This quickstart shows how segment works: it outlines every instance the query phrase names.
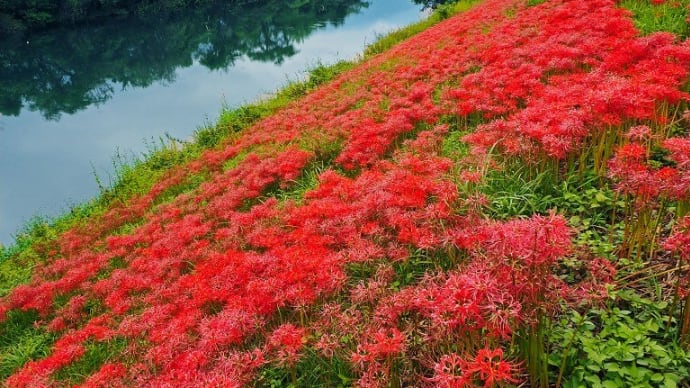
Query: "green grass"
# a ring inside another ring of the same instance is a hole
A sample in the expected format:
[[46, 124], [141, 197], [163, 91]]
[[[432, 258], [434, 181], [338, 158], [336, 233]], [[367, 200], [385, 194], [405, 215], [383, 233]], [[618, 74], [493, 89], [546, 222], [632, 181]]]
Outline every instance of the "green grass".
[[74, 385], [82, 383], [86, 378], [100, 369], [103, 364], [112, 360], [124, 351], [127, 345], [127, 340], [120, 338], [115, 338], [105, 341], [88, 340], [85, 345], [85, 353], [77, 360], [55, 372], [54, 376], [56, 381], [67, 383]]
[[527, 217], [537, 214], [547, 214], [550, 210], [555, 210], [574, 220], [579, 224], [586, 223], [593, 226], [604, 227], [608, 226], [614, 207], [621, 207], [621, 201], [614, 201], [615, 194], [607, 182], [602, 182], [600, 178], [591, 171], [587, 171], [582, 175], [574, 173], [568, 173], [561, 177], [558, 173], [550, 169], [536, 173], [526, 166], [511, 163], [502, 170], [488, 171], [486, 184], [482, 189], [487, 195], [491, 201], [490, 208], [490, 214], [493, 218], [506, 219], [517, 217]]
[[329, 359], [319, 354], [317, 350], [310, 348], [306, 348], [299, 362], [295, 367], [296, 377], [296, 384], [292, 382], [291, 370], [271, 364], [261, 369], [255, 382], [254, 386], [259, 387], [315, 387], [332, 388], [351, 387], [355, 379], [354, 375], [347, 360], [344, 360], [336, 356]]
[[668, 304], [643, 298], [630, 291], [617, 293], [605, 307], [591, 309], [583, 314], [573, 311], [561, 318], [552, 329], [549, 340], [553, 350], [549, 362], [554, 375], [564, 368], [563, 387], [579, 387], [584, 385], [595, 387], [673, 387], [689, 383], [690, 369], [690, 353], [676, 345], [674, 336], [678, 333], [675, 320], [669, 322], [667, 314]]
[[46, 332], [43, 329], [34, 327], [34, 322], [38, 320], [39, 316], [35, 310], [25, 311], [9, 311], [6, 321], [0, 323], [0, 381], [8, 377], [28, 361], [42, 358], [46, 356], [50, 353], [50, 349], [56, 338], [54, 334]]
[[294, 182], [288, 182], [289, 186], [284, 189], [276, 191], [274, 195], [279, 201], [286, 201], [290, 200], [299, 203], [304, 199], [304, 194], [309, 191], [316, 188], [319, 182], [318, 179], [319, 175], [329, 167], [329, 163], [327, 161], [319, 160], [311, 163], [303, 170], [301, 175]]
[[421, 21], [393, 31], [379, 38], [367, 47], [364, 53], [364, 58], [368, 58], [386, 51], [398, 43], [425, 30], [434, 25], [454, 15], [469, 9], [482, 0], [463, 0], [456, 2], [439, 6], [431, 16]]
[[21, 233], [16, 240], [16, 244], [9, 247], [0, 247], [0, 297], [7, 295], [13, 288], [30, 280], [34, 268], [38, 263], [42, 262], [45, 255], [51, 251], [54, 247], [59, 231], [66, 227], [69, 223], [59, 220], [51, 226], [47, 220], [36, 216], [25, 228], [25, 232]]
[[395, 278], [392, 285], [395, 289], [416, 285], [425, 275], [449, 271], [458, 264], [457, 257], [450, 257], [458, 252], [453, 251], [449, 252], [444, 250], [415, 249], [410, 252], [409, 259], [398, 261], [392, 264], [395, 271]]
[[618, 5], [629, 10], [633, 13], [636, 27], [645, 35], [661, 31], [671, 32], [683, 38], [687, 37], [690, 32], [687, 21], [687, 8], [690, 4], [690, 0], [677, 0], [673, 1], [669, 0], [662, 4], [656, 5], [652, 4], [650, 0], [623, 0]]

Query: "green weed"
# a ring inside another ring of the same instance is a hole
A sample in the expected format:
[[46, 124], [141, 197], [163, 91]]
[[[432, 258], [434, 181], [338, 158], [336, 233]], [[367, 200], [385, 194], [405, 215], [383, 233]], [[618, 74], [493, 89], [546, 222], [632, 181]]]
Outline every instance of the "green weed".
[[7, 295], [13, 288], [30, 280], [34, 266], [44, 261], [47, 253], [54, 249], [55, 243], [59, 230], [63, 230], [66, 226], [60, 222], [56, 223], [55, 226], [50, 226], [47, 220], [36, 216], [18, 235], [15, 241], [15, 245], [8, 247], [3, 247], [0, 251], [0, 297]]
[[328, 169], [328, 162], [320, 161], [315, 161], [305, 168], [297, 179], [292, 182], [288, 182], [289, 186], [285, 189], [277, 190], [274, 195], [279, 201], [286, 201], [291, 200], [300, 203], [304, 198], [305, 193], [317, 187], [319, 182], [318, 178], [321, 173]]
[[34, 310], [25, 311], [13, 310], [8, 312], [6, 320], [0, 324], [0, 379], [5, 379], [24, 365], [28, 361], [42, 358], [46, 356], [50, 353], [50, 349], [56, 338], [54, 334], [45, 331], [34, 326], [34, 322], [39, 321], [39, 314]]
[[553, 372], [563, 375], [563, 387], [675, 387], [689, 382], [690, 370], [690, 354], [674, 344], [674, 337], [677, 333], [677, 324], [667, 328], [668, 318], [665, 314], [668, 306], [666, 302], [656, 302], [639, 297], [633, 291], [620, 291], [606, 308], [593, 309], [584, 314], [572, 311], [553, 326], [548, 338], [553, 350], [549, 360]]
[[469, 9], [481, 0], [463, 0], [448, 4], [440, 5], [431, 16], [417, 23], [392, 31], [385, 35], [380, 37], [366, 48], [364, 52], [364, 58], [368, 58], [386, 51], [398, 43], [429, 28], [430, 27], [454, 15]]
[[350, 387], [355, 379], [349, 362], [337, 356], [330, 358], [326, 358], [310, 347], [306, 347], [304, 354], [295, 368], [296, 383], [292, 382], [291, 371], [285, 368], [281, 368], [273, 365], [266, 366], [259, 372], [259, 376], [255, 382], [255, 387], [325, 387], [332, 388]]
[[624, 0], [619, 3], [620, 6], [629, 10], [633, 13], [636, 27], [645, 35], [661, 31], [671, 32], [683, 38], [688, 36], [689, 31], [687, 19], [688, 5], [690, 5], [690, 0], [665, 1], [664, 3], [654, 5], [651, 1], [629, 0]]
[[86, 378], [100, 369], [102, 365], [111, 360], [124, 351], [127, 345], [127, 341], [122, 338], [116, 338], [105, 341], [88, 340], [85, 345], [86, 352], [77, 360], [55, 372], [55, 380], [67, 383], [72, 385], [82, 383]]
[[392, 285], [396, 290], [405, 287], [416, 284], [426, 275], [432, 273], [445, 272], [456, 266], [457, 262], [445, 251], [441, 250], [415, 249], [410, 251], [410, 256], [406, 260], [396, 261], [393, 265], [396, 275]]

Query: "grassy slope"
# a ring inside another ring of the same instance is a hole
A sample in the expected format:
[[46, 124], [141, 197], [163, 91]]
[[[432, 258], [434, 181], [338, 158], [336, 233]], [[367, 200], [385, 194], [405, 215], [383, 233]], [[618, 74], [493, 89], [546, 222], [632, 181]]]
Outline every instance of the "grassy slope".
[[[668, 314], [670, 290], [663, 280], [652, 276], [658, 264], [621, 256], [619, 249], [625, 226], [620, 220], [612, 223], [610, 215], [625, 206], [609, 184], [587, 166], [578, 174], [556, 179], [549, 168], [539, 171], [516, 163], [499, 172], [491, 173], [479, 189], [490, 198], [489, 215], [497, 220], [545, 213], [554, 208], [561, 210], [578, 230], [577, 244], [618, 263], [623, 267], [614, 294], [602, 307], [579, 312], [574, 310], [559, 316], [548, 331], [549, 367], [554, 382], [562, 371], [565, 383], [575, 387], [582, 383], [596, 386], [604, 381], [616, 385], [673, 385], [688, 379], [688, 355], [675, 345], [678, 326]], [[118, 183], [106, 190], [97, 200], [52, 223], [37, 220], [18, 240], [16, 246], [3, 249], [0, 259], [0, 296], [30, 279], [32, 266], [38, 264], [53, 249], [60, 233], [104, 214], [112, 204], [125, 203], [149, 191], [171, 167], [197, 158], [203, 150], [214, 147], [250, 125], [355, 65], [343, 63], [313, 70], [308, 81], [291, 85], [268, 101], [223, 113], [217, 125], [199, 131], [196, 143], [183, 145], [163, 144], [143, 160], [120, 166]], [[55, 339], [53, 335], [32, 325], [37, 317], [32, 313], [12, 312], [0, 328], [0, 375], [6, 376], [29, 359], [45, 356], [50, 345]], [[659, 8], [644, 1], [623, 1], [622, 5], [634, 10], [639, 29], [647, 33], [660, 30], [669, 30], [686, 36], [685, 7], [663, 9], [666, 22], [658, 20]], [[298, 365], [300, 383], [306, 385], [323, 380], [324, 375], [330, 376], [330, 383], [350, 384], [353, 374], [346, 362], [335, 359], [325, 363], [321, 357], [307, 356]], [[89, 347], [83, 361], [61, 371], [58, 379], [73, 382], [94, 371], [123, 346], [116, 342], [105, 347], [95, 344]], [[322, 164], [310, 166], [290, 189], [274, 191], [275, 198], [298, 199], [316, 184], [316, 176], [327, 167]], [[422, 274], [438, 258], [422, 252], [398, 270], [398, 288]], [[434, 24], [434, 18], [382, 39], [368, 49], [367, 56], [377, 55], [399, 41]], [[461, 131], [456, 131], [447, 136], [442, 148], [444, 156], [460, 162], [468, 149], [461, 140]], [[262, 370], [260, 384], [280, 386], [290, 382], [290, 370], [268, 366]], [[156, 203], [163, 203], [199, 186], [207, 177], [199, 176], [180, 183], [156, 199]], [[123, 234], [136, 228], [137, 221], [118, 226], [117, 233]], [[577, 276], [576, 270], [565, 267], [564, 276]], [[437, 20], [444, 16], [442, 12], [433, 17]], [[241, 157], [230, 162], [240, 163]], [[462, 2], [457, 11], [467, 4]], [[627, 354], [636, 354], [632, 360]]]
[[[29, 282], [36, 266], [42, 264], [51, 251], [55, 249], [59, 236], [66, 231], [91, 223], [113, 206], [130, 203], [132, 198], [146, 194], [171, 168], [198, 158], [205, 150], [217, 148], [253, 124], [291, 103], [360, 63], [387, 50], [396, 44], [451, 16], [466, 10], [480, 0], [466, 0], [445, 6], [441, 6], [428, 18], [380, 37], [368, 47], [360, 58], [352, 61], [341, 61], [331, 65], [319, 65], [308, 71], [305, 80], [290, 82], [270, 97], [230, 110], [224, 110], [215, 124], [207, 125], [197, 130], [192, 141], [180, 144], [176, 140], [160, 138], [160, 144], [152, 144], [148, 152], [137, 159], [128, 159], [118, 154], [112, 159], [115, 170], [114, 183], [108, 185], [98, 181], [102, 193], [89, 202], [71, 209], [69, 213], [53, 219], [48, 219], [38, 216], [21, 229], [14, 244], [9, 246], [0, 245], [0, 297], [4, 296], [19, 285]], [[17, 312], [10, 314], [10, 319], [0, 325], [0, 378], [5, 378], [26, 362], [46, 355], [56, 337], [32, 326], [37, 317], [31, 312], [27, 314]], [[313, 172], [295, 185], [306, 188], [282, 194], [284, 198], [297, 197], [305, 191], [316, 178]], [[159, 202], [164, 202], [183, 192], [191, 190], [204, 180], [203, 177], [195, 182], [168, 192]], [[137, 227], [135, 223], [122, 225], [114, 234], [126, 233]]]

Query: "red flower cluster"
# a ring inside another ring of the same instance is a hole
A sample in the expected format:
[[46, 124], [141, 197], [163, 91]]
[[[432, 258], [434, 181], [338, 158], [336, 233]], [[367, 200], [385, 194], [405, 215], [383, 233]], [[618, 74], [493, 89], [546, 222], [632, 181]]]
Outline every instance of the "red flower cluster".
[[651, 131], [645, 126], [638, 126], [630, 129], [627, 137], [633, 141], [618, 148], [609, 164], [609, 175], [616, 183], [616, 191], [634, 198], [637, 207], [651, 207], [662, 199], [673, 201], [686, 202], [690, 201], [690, 137], [674, 137], [666, 139], [661, 142], [661, 149], [667, 153], [666, 166], [658, 166], [659, 160], [652, 162], [650, 152], [652, 142], [648, 135]]
[[296, 327], [291, 324], [283, 324], [271, 333], [268, 339], [269, 346], [277, 352], [277, 357], [279, 365], [285, 365], [292, 366], [297, 362], [300, 356], [300, 352], [305, 342], [305, 333], [304, 329]]
[[665, 241], [665, 248], [680, 255], [685, 260], [690, 259], [690, 216], [686, 216], [678, 222], [674, 229], [674, 233]]
[[452, 388], [473, 387], [477, 386], [476, 381], [483, 381], [485, 387], [491, 387], [501, 383], [514, 383], [518, 381], [513, 377], [516, 370], [516, 365], [503, 360], [503, 353], [502, 349], [493, 349], [483, 348], [478, 351], [476, 357], [468, 360], [454, 353], [442, 356], [439, 361], [434, 366], [434, 375], [431, 379], [437, 386], [445, 388]]
[[530, 160], [546, 155], [560, 159], [577, 150], [588, 139], [632, 119], [657, 119], [657, 106], [663, 102], [672, 104], [689, 97], [679, 90], [690, 70], [690, 49], [686, 43], [677, 44], [674, 35], [659, 33], [639, 38], [627, 11], [616, 8], [614, 0], [589, 1], [549, 1], [526, 12], [517, 11], [516, 19], [505, 20], [492, 26], [490, 31], [474, 43], [480, 52], [469, 54], [479, 70], [461, 79], [459, 87], [448, 89], [447, 94], [459, 101], [452, 111], [462, 115], [477, 111], [494, 120], [479, 126], [476, 132], [465, 137], [468, 142], [487, 150], [496, 147], [504, 153]]
[[[517, 331], [537, 324], [541, 316], [553, 312], [564, 299], [590, 301], [594, 295], [605, 295], [603, 284], [610, 281], [613, 269], [607, 266], [592, 272], [593, 278], [571, 287], [552, 273], [559, 262], [571, 253], [571, 231], [560, 216], [537, 217], [501, 223], [488, 221], [465, 227], [462, 234], [474, 236], [467, 263], [447, 273], [428, 274], [416, 285], [395, 290], [393, 269], [386, 265], [380, 266], [373, 278], [354, 287], [350, 298], [351, 306], [327, 305], [312, 328], [320, 337], [316, 345], [326, 357], [347, 356], [361, 374], [358, 384], [362, 386], [383, 386], [393, 378], [411, 384], [428, 378], [440, 385], [459, 386], [481, 383], [489, 386], [500, 381], [508, 382], [517, 377], [518, 369], [515, 364], [502, 360], [502, 349], [490, 351], [480, 349], [484, 343], [509, 343]], [[476, 354], [476, 359], [447, 356], [461, 363], [461, 373], [450, 375], [444, 358], [429, 364], [429, 355], [450, 347], [462, 350], [464, 354]], [[417, 361], [438, 373], [431, 377], [409, 365], [407, 375], [397, 376], [391, 371], [394, 361], [411, 364]], [[338, 336], [361, 339], [350, 345], [337, 341]], [[593, 267], [600, 267], [600, 261], [593, 261]]]

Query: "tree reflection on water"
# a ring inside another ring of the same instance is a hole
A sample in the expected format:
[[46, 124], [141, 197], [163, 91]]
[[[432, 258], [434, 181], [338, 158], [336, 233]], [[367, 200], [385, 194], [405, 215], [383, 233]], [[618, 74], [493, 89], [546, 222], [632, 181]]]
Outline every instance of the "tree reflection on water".
[[295, 46], [317, 29], [329, 24], [340, 25], [348, 14], [357, 12], [369, 4], [363, 0], [305, 0], [289, 3], [278, 0], [241, 5], [237, 4], [203, 4], [178, 13], [146, 18], [134, 16], [110, 21], [103, 24], [54, 29], [25, 35], [19, 38], [0, 41], [0, 115], [18, 116], [23, 108], [38, 111], [48, 120], [58, 120], [62, 114], [72, 114], [91, 105], [105, 103], [118, 88], [146, 87], [156, 82], [173, 82], [176, 69], [192, 66], [196, 61], [211, 70], [226, 69], [245, 56], [252, 60], [279, 63], [296, 53]]

